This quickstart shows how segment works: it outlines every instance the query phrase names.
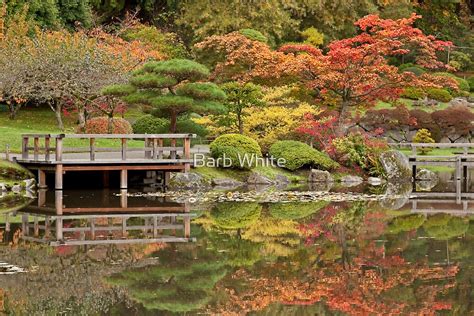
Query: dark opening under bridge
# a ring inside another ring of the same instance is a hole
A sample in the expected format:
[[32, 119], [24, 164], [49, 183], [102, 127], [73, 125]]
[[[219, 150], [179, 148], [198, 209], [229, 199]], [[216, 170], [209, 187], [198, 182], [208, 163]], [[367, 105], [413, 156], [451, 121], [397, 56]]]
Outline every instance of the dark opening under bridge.
[[[106, 176], [108, 171], [120, 171], [120, 188], [125, 190], [128, 186], [128, 171], [135, 170], [160, 171], [164, 173], [165, 184], [171, 172], [188, 172], [193, 162], [191, 155], [191, 139], [197, 136], [193, 134], [55, 134], [23, 134], [21, 157], [16, 158], [17, 162], [32, 171], [37, 171], [39, 187], [46, 188], [46, 173], [55, 173], [55, 190], [63, 190], [63, 176], [66, 172], [89, 171], [105, 172]], [[111, 147], [99, 147], [101, 140], [117, 141], [117, 146]], [[67, 146], [67, 141], [72, 142], [74, 146]]]

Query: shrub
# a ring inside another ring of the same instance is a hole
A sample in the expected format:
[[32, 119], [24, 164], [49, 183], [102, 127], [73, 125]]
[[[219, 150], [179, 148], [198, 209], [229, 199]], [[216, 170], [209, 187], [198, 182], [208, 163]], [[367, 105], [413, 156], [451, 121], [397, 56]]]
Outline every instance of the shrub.
[[[86, 122], [85, 129], [85, 133], [90, 134], [107, 134], [108, 130], [109, 117], [98, 117], [90, 119]], [[129, 134], [133, 132], [132, 126], [127, 120], [120, 118], [113, 118], [113, 127], [112, 134]]]
[[470, 76], [472, 77], [467, 78], [467, 81], [470, 86], [470, 92], [474, 92], [474, 76]]
[[405, 88], [402, 93], [401, 96], [402, 97], [414, 100], [418, 100], [423, 99], [426, 95], [426, 93], [422, 89], [414, 87], [407, 87], [409, 88]]
[[442, 135], [443, 137], [442, 132], [440, 128], [437, 123], [433, 120], [432, 115], [432, 114], [426, 111], [419, 109], [414, 109], [409, 112], [411, 118], [415, 120], [416, 120], [416, 128], [421, 129], [426, 129], [430, 131], [431, 135], [432, 138], [437, 142], [441, 141]]
[[333, 140], [333, 145], [335, 153], [341, 163], [348, 167], [353, 167], [358, 166], [375, 176], [382, 176], [384, 173], [384, 169], [381, 164], [379, 158], [382, 153], [388, 149], [387, 141], [375, 139], [367, 135], [358, 133], [353, 133]]
[[252, 203], [246, 202], [242, 203], [228, 202], [224, 202], [222, 203], [218, 203], [216, 207], [214, 207], [211, 213], [211, 218], [213, 219], [216, 226], [222, 229], [227, 229], [232, 230], [246, 228], [250, 226], [257, 221], [260, 217], [262, 206], [257, 203]]
[[[457, 83], [460, 90], [465, 91], [469, 91], [470, 89], [469, 83], [464, 79], [457, 76], [453, 74], [445, 72], [437, 72], [432, 75], [438, 76], [451, 78], [456, 80]], [[452, 92], [454, 91], [449, 91]]]
[[[162, 118], [157, 117], [150, 115], [144, 115], [135, 121], [132, 126], [133, 128], [133, 132], [137, 134], [155, 134], [168, 133], [170, 124], [169, 120]], [[196, 134], [200, 136], [206, 136], [208, 132], [206, 128], [196, 123], [189, 119], [185, 118], [179, 118], [177, 124], [177, 133], [191, 133]]]
[[419, 228], [425, 221], [425, 216], [418, 214], [411, 214], [409, 215], [397, 217], [390, 222], [389, 222], [387, 227], [389, 233], [393, 234], [397, 234], [403, 232], [411, 231]]
[[169, 120], [162, 118], [155, 117], [151, 115], [146, 115], [141, 117], [134, 122], [132, 126], [134, 134], [159, 134], [169, 130]]
[[416, 66], [411, 66], [413, 67], [408, 67], [403, 69], [403, 72], [411, 72], [415, 74], [416, 76], [420, 76], [425, 73], [426, 73], [426, 70], [424, 68]]
[[449, 102], [452, 98], [450, 92], [445, 89], [435, 88], [429, 88], [431, 89], [427, 89], [427, 96], [431, 99], [433, 99], [442, 102]]
[[434, 238], [438, 240], [446, 240], [463, 235], [468, 230], [469, 226], [469, 220], [465, 218], [457, 217], [452, 216], [448, 214], [440, 214], [442, 213], [428, 217], [428, 218], [423, 225], [424, 230], [426, 231], [427, 235]]
[[268, 43], [268, 40], [266, 36], [265, 36], [260, 32], [256, 30], [252, 29], [242, 29], [238, 31], [240, 34], [246, 37], [251, 40], [260, 41], [258, 42]]
[[473, 65], [473, 61], [471, 59], [470, 55], [458, 51], [455, 51], [451, 52], [451, 60], [449, 64], [451, 66], [457, 69], [457, 70], [464, 71], [468, 70]]
[[448, 138], [451, 142], [455, 142], [464, 137], [468, 138], [474, 130], [474, 114], [469, 107], [465, 106], [451, 106], [443, 110], [439, 110], [432, 113], [431, 116], [434, 122], [438, 125], [444, 136]]
[[307, 166], [316, 167], [327, 170], [328, 169], [334, 169], [338, 167], [338, 164], [325, 154], [317, 150], [302, 142], [289, 140], [287, 141], [278, 141], [271, 146], [269, 152], [271, 156], [277, 159], [282, 158], [286, 160], [285, 167], [290, 170], [295, 170]]
[[[431, 134], [429, 130], [423, 128], [418, 130], [416, 134], [413, 138], [413, 142], [416, 143], [435, 143], [435, 141], [431, 136]], [[433, 150], [429, 147], [424, 147], [418, 149], [421, 154], [425, 154]]]
[[400, 64], [402, 65], [398, 66], [400, 72], [404, 71], [407, 68], [413, 67], [417, 66], [413, 63], [403, 63], [405, 64]]
[[262, 155], [260, 147], [256, 141], [246, 136], [238, 134], [225, 134], [215, 139], [210, 145], [211, 156], [215, 158], [221, 158], [225, 156], [231, 159], [231, 165], [235, 168], [250, 169], [255, 166], [255, 157], [261, 157]]
[[285, 203], [274, 203], [269, 205], [269, 211], [271, 215], [275, 218], [286, 220], [295, 220], [304, 218], [309, 216], [319, 211], [324, 207], [328, 205], [328, 202], [324, 201], [320, 201], [318, 202], [307, 202]]

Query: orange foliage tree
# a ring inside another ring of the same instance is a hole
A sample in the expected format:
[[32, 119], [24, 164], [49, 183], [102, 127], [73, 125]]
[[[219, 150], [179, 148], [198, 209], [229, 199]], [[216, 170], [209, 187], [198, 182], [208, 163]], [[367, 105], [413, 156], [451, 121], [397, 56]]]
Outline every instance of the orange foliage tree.
[[421, 17], [413, 13], [412, 17], [397, 20], [383, 19], [376, 15], [369, 15], [355, 22], [360, 31], [358, 35], [350, 38], [334, 41], [328, 45], [328, 51], [325, 55], [317, 48], [307, 45], [290, 44], [282, 46], [279, 51], [294, 55], [303, 53], [308, 60], [315, 59], [312, 63], [299, 63], [300, 68], [300, 78], [304, 80], [308, 86], [321, 95], [331, 94], [337, 96], [341, 101], [339, 122], [340, 127], [344, 121], [349, 106], [372, 105], [378, 100], [390, 101], [399, 98], [403, 88], [408, 86], [429, 87], [438, 87], [446, 85], [457, 89], [457, 84], [451, 80], [440, 81], [428, 74], [418, 77], [408, 72], [399, 72], [397, 67], [389, 64], [388, 57], [402, 56], [411, 53], [416, 53], [416, 64], [431, 69], [444, 68], [449, 67], [437, 59], [436, 53], [450, 47], [452, 43], [437, 40], [432, 36], [427, 36], [420, 30], [413, 27], [413, 23]]

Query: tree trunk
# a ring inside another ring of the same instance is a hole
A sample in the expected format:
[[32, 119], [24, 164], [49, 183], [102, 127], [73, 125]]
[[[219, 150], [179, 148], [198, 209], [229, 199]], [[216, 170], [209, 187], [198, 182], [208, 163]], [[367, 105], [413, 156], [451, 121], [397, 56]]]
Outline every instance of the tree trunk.
[[340, 137], [345, 135], [346, 133], [345, 121], [346, 119], [348, 109], [348, 105], [346, 101], [343, 101], [341, 105], [341, 108], [338, 120], [338, 125], [336, 131], [337, 136], [339, 136]]
[[50, 105], [55, 114], [56, 120], [57, 120], [58, 128], [62, 131], [64, 131], [64, 126], [62, 118], [62, 106], [60, 102], [56, 102], [56, 103], [54, 106]]
[[79, 127], [80, 131], [83, 132], [85, 131], [86, 120], [85, 107], [79, 107], [78, 111], [78, 115]]
[[172, 113], [170, 119], [170, 132], [172, 133], [176, 133], [177, 125], [177, 115], [174, 113]]
[[113, 120], [113, 116], [109, 116], [108, 119], [107, 133], [110, 134], [114, 133], [113, 132], [114, 123]]
[[8, 104], [9, 114], [9, 119], [11, 120], [15, 120], [18, 112], [21, 106], [21, 105], [14, 106], [16, 105], [14, 104]]
[[238, 124], [239, 134], [243, 134], [243, 124], [242, 117], [240, 115], [236, 118], [238, 119]]

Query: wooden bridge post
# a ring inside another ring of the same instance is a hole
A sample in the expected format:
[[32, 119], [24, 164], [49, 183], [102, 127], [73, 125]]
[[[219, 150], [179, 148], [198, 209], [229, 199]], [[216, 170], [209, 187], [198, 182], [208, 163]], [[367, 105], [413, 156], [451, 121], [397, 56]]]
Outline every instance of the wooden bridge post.
[[44, 170], [40, 169], [38, 169], [38, 185], [39, 189], [45, 189], [47, 188], [46, 177], [46, 172]]
[[128, 171], [127, 169], [123, 169], [121, 170], [120, 185], [120, 189], [127, 189], [128, 187]]
[[55, 176], [55, 189], [58, 190], [62, 190], [63, 188], [63, 173], [64, 173], [62, 164], [58, 164], [56, 165]]
[[[188, 137], [184, 138], [184, 158], [186, 159], [190, 159], [191, 157], [191, 140], [188, 135]], [[189, 172], [190, 170], [190, 163], [186, 162], [185, 165], [185, 172]]]
[[45, 161], [49, 161], [50, 159], [50, 137], [51, 136], [47, 135], [45, 137]]
[[27, 160], [29, 157], [29, 138], [28, 136], [24, 136], [22, 142], [22, 159], [23, 159]]

